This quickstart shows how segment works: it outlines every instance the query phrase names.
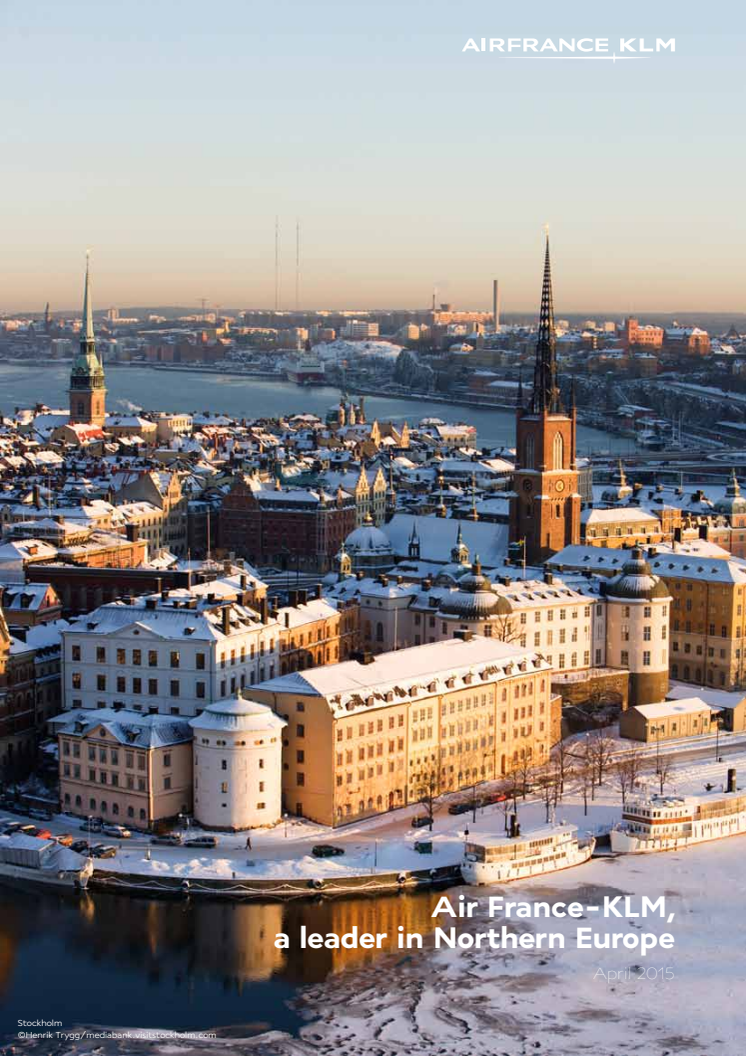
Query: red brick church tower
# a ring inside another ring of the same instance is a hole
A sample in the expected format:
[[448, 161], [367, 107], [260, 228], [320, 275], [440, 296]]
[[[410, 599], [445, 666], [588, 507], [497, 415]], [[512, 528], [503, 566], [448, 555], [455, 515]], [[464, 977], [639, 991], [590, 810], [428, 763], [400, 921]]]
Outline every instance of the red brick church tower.
[[520, 400], [517, 414], [516, 465], [510, 508], [510, 541], [525, 545], [525, 559], [528, 564], [540, 564], [565, 546], [580, 541], [580, 499], [576, 458], [576, 413], [573, 399], [569, 414], [564, 411], [557, 382], [556, 341], [553, 306], [549, 241], [547, 236], [541, 305], [532, 396], [527, 408]]
[[70, 377], [69, 400], [69, 423], [89, 424], [103, 427], [105, 420], [105, 403], [106, 391], [103, 367], [96, 352], [93, 326], [89, 274], [89, 262], [87, 258], [85, 281], [82, 325], [79, 352], [73, 364]]

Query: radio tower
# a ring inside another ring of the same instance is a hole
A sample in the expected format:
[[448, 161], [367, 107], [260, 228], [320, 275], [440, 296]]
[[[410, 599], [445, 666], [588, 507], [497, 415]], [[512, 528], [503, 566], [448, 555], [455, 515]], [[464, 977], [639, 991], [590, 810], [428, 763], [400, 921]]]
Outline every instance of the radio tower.
[[300, 224], [299, 220], [296, 220], [296, 259], [295, 282], [295, 309], [297, 313], [299, 310], [299, 297], [300, 275]]
[[276, 215], [275, 228], [275, 295], [274, 302], [275, 312], [277, 312], [279, 307], [279, 217]]

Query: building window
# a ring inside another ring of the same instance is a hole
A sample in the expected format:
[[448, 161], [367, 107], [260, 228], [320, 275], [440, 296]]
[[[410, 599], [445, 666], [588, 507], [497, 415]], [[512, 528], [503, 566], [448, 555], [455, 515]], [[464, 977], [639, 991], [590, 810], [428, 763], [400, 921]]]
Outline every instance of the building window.
[[178, 651], [170, 651], [170, 668], [179, 668], [180, 664], [180, 655]]
[[103, 647], [96, 647], [96, 663], [106, 663], [106, 649]]
[[305, 735], [305, 728], [303, 724], [297, 724], [296, 729], [296, 736], [299, 738], [303, 738]]
[[71, 677], [72, 679], [72, 688], [78, 690], [82, 689], [82, 675], [78, 672], [73, 672]]
[[76, 661], [80, 661], [81, 657], [81, 649], [79, 645], [73, 645], [72, 647], [71, 656], [72, 660]]
[[157, 696], [158, 692], [158, 680], [154, 678], [150, 678], [148, 681], [148, 691], [149, 695]]
[[196, 670], [205, 670], [205, 653], [196, 653]]
[[643, 666], [650, 666], [651, 662], [651, 653], [648, 651], [643, 651]]
[[201, 681], [196, 683], [196, 697], [199, 699], [205, 699], [205, 683]]
[[157, 651], [151, 649], [148, 653], [148, 667], [158, 667], [158, 656]]
[[106, 691], [106, 676], [98, 674], [97, 677], [97, 689], [100, 691]]
[[132, 664], [135, 666], [141, 666], [142, 657], [140, 649], [133, 649], [132, 656]]
[[170, 680], [170, 695], [173, 697], [179, 697], [180, 693], [180, 684], [178, 680]]
[[296, 782], [298, 787], [303, 787], [305, 784], [305, 776], [303, 772], [298, 772], [296, 776]]

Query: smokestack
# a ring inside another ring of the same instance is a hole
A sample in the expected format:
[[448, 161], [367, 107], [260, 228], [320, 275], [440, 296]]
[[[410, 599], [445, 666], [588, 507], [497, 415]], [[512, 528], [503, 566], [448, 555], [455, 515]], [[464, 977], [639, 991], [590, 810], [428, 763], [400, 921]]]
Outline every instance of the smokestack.
[[498, 332], [500, 328], [499, 311], [500, 313], [499, 292], [499, 284], [498, 279], [493, 279], [493, 317], [494, 331]]

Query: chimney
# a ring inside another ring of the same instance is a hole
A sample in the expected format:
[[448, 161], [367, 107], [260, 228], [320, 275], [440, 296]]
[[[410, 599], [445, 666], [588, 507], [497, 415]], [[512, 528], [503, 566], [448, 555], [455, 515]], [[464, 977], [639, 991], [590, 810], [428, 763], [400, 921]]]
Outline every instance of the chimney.
[[553, 573], [550, 571], [544, 571], [544, 582], [548, 585], [553, 585]]
[[298, 604], [303, 605], [307, 604], [308, 598], [308, 591], [305, 589], [300, 589], [298, 592]]
[[240, 576], [240, 585], [242, 590], [246, 590], [248, 583], [248, 577], [246, 573], [242, 572]]
[[285, 628], [289, 628], [290, 624], [290, 614], [287, 610], [284, 614], [284, 622]]
[[314, 590], [314, 595], [313, 595], [316, 600], [320, 600], [322, 597], [322, 583], [316, 583]]
[[473, 637], [473, 633], [471, 630], [459, 629], [453, 632], [453, 638], [466, 642], [471, 641]]
[[222, 633], [227, 636], [230, 634], [230, 626], [231, 606], [228, 604], [221, 609], [222, 623]]
[[699, 539], [707, 540], [709, 536], [709, 524], [699, 524]]
[[294, 589], [288, 591], [288, 604], [292, 607], [297, 607], [298, 603], [298, 591]]
[[361, 664], [366, 666], [374, 663], [374, 657], [370, 650], [364, 649], [366, 650], [359, 650], [351, 652], [350, 659], [355, 660]]
[[269, 604], [266, 595], [260, 599], [260, 619], [263, 624], [267, 624], [269, 619]]
[[729, 768], [727, 772], [727, 793], [734, 793], [737, 791], [736, 782], [737, 772], [735, 768]]
[[169, 592], [168, 588], [166, 588], [161, 591], [161, 600], [162, 602], [166, 602], [168, 600], [169, 596]]
[[135, 524], [127, 524], [125, 527], [125, 534], [128, 541], [133, 543], [137, 541], [139, 537], [139, 526]]

